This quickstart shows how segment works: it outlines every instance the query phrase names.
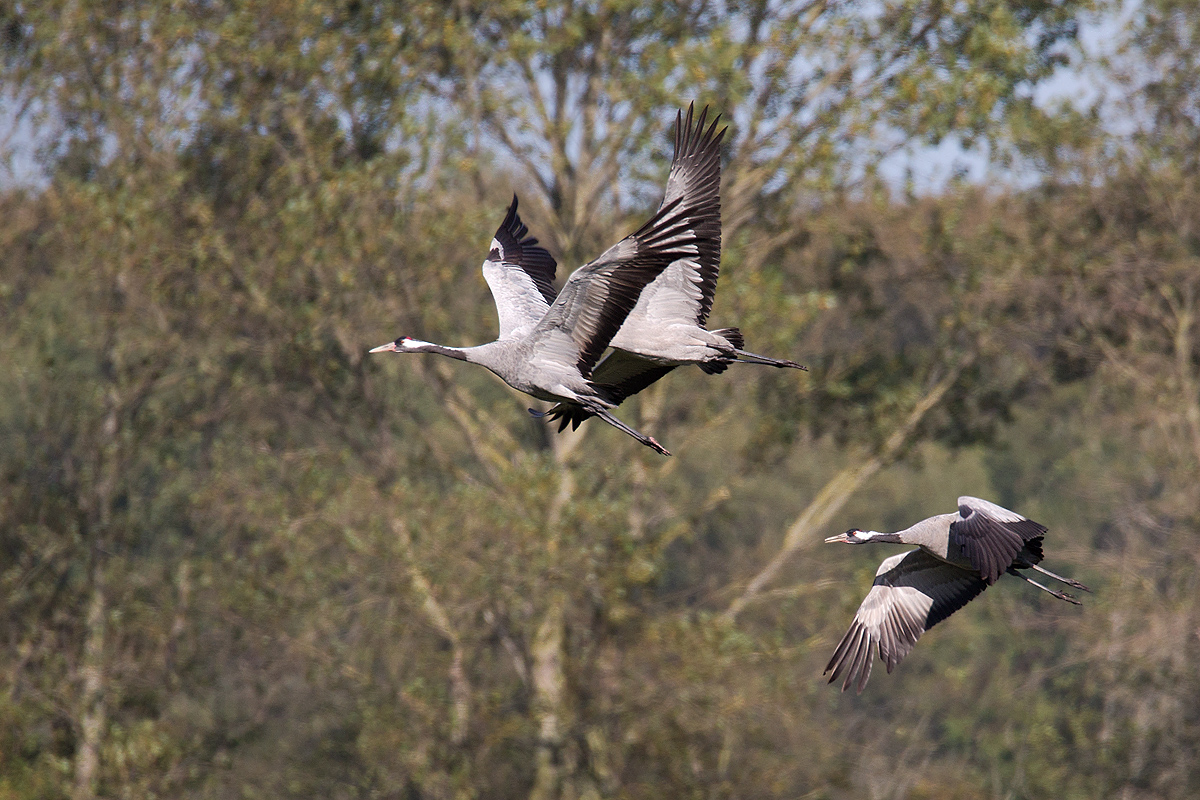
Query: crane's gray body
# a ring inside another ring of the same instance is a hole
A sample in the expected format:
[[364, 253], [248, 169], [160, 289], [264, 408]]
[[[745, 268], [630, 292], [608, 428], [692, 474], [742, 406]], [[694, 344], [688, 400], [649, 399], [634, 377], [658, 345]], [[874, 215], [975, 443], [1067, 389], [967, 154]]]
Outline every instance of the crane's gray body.
[[960, 496], [958, 500], [959, 512], [932, 516], [900, 531], [885, 533], [872, 531], [860, 532], [860, 538], [874, 541], [917, 545], [935, 558], [960, 568], [979, 573], [990, 585], [1010, 566], [1019, 561], [1022, 565], [1036, 563], [1041, 560], [1040, 543], [1045, 527], [997, 504], [972, 496]]
[[729, 360], [736, 359], [736, 347], [728, 339], [697, 324], [705, 298], [698, 263], [692, 260], [675, 261], [644, 289], [637, 303], [609, 344], [613, 348], [637, 355], [658, 365], [680, 365], [690, 363], [701, 363], [722, 358]]
[[574, 361], [559, 356], [575, 356], [577, 351], [567, 336], [552, 334], [540, 341], [527, 337], [496, 341], [477, 346], [462, 348], [449, 348], [408, 338], [396, 352], [435, 352], [485, 367], [515, 389], [547, 402], [567, 400], [578, 402], [590, 401], [605, 407], [610, 407], [576, 368]]
[[968, 570], [975, 568], [959, 546], [952, 545], [950, 535], [951, 526], [962, 519], [957, 512], [930, 517], [894, 534], [900, 543], [918, 545], [925, 551], [940, 560]]

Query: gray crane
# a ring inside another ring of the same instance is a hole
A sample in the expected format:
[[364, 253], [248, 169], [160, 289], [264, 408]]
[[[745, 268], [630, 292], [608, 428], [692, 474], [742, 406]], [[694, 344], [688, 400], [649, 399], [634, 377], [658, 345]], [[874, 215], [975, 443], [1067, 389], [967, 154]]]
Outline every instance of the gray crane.
[[[557, 265], [547, 251], [541, 248], [518, 217], [516, 195], [494, 238], [482, 269], [496, 305], [500, 334], [495, 342], [464, 348], [448, 347], [403, 336], [369, 352], [436, 353], [486, 367], [512, 387], [541, 400], [567, 404], [601, 419], [664, 455], [671, 455], [657, 441], [627, 426], [608, 411], [621, 401], [606, 387], [592, 380], [592, 369], [636, 303], [643, 289], [672, 263], [696, 256], [710, 246], [712, 205], [717, 202], [719, 173], [709, 170], [697, 177], [683, 180], [683, 186], [641, 228], [604, 252], [600, 257], [573, 272], [556, 297], [552, 283]], [[696, 138], [675, 152], [675, 160], [704, 165], [719, 158], [718, 143], [709, 138]]]
[[1080, 582], [1053, 573], [1039, 565], [1043, 558], [1042, 545], [1046, 527], [989, 501], [969, 496], [958, 497], [958, 512], [930, 517], [894, 534], [852, 529], [824, 541], [857, 544], [880, 542], [920, 545], [918, 549], [890, 556], [879, 566], [874, 583], [825, 669], [831, 684], [846, 672], [842, 692], [854, 683], [860, 694], [869, 679], [875, 648], [889, 673], [912, 649], [922, 633], [954, 613], [1005, 574], [1016, 576], [1057, 598], [1078, 605], [1079, 601], [1072, 595], [1046, 587], [1017, 571], [1031, 569], [1079, 590], [1091, 591]]
[[[664, 206], [681, 197], [704, 198], [705, 216], [697, 221], [703, 237], [697, 256], [674, 261], [644, 289], [635, 306], [609, 344], [614, 350], [596, 366], [591, 379], [618, 403], [644, 389], [680, 365], [695, 364], [707, 374], [721, 373], [733, 362], [807, 369], [796, 362], [766, 357], [745, 351], [743, 336], [737, 327], [708, 330], [704, 327], [711, 309], [718, 277], [721, 252], [721, 227], [719, 194], [720, 172], [719, 146], [727, 128], [717, 131], [719, 115], [706, 127], [708, 108], [704, 108], [693, 123], [693, 106], [689, 106], [686, 118], [677, 113], [675, 151], [663, 202]], [[559, 421], [560, 432], [569, 424], [575, 428], [592, 413], [577, 403], [560, 403], [544, 413], [530, 410], [533, 415]]]

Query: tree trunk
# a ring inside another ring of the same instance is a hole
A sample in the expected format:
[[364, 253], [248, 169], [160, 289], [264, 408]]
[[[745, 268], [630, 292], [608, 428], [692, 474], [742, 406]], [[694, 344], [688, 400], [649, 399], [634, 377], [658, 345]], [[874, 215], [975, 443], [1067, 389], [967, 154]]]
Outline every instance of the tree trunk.
[[86, 633], [81, 674], [83, 684], [80, 706], [80, 740], [76, 751], [73, 800], [89, 800], [94, 797], [99, 763], [99, 753], [106, 716], [103, 694], [104, 680], [105, 620], [107, 607], [101, 555], [95, 546], [92, 553], [92, 591], [86, 615]]
[[562, 781], [562, 727], [561, 710], [563, 706], [565, 689], [564, 654], [564, 618], [565, 596], [556, 592], [538, 629], [532, 649], [533, 660], [532, 679], [534, 698], [534, 711], [538, 725], [538, 738], [536, 754], [536, 778], [530, 800], [552, 800], [559, 797]]
[[449, 669], [450, 696], [451, 700], [450, 731], [451, 742], [455, 745], [460, 745], [465, 741], [469, 726], [471, 689], [464, 665], [464, 651], [460, 637], [450, 621], [450, 617], [434, 594], [432, 586], [419, 567], [409, 531], [403, 521], [395, 520], [392, 527], [403, 547], [413, 589], [421, 600], [422, 608], [429, 622], [447, 642], [451, 648], [451, 665]]
[[[565, 622], [568, 597], [561, 589], [555, 588], [550, 591], [546, 610], [532, 643], [532, 667], [530, 676], [533, 693], [533, 711], [538, 727], [535, 783], [530, 795], [531, 800], [551, 800], [562, 796], [566, 772], [563, 761], [563, 732], [566, 704], [565, 649]], [[572, 499], [575, 487], [571, 455], [582, 440], [583, 429], [570, 434], [551, 436], [553, 453], [559, 469], [559, 490], [552, 499], [546, 512], [547, 552], [553, 559], [558, 552], [563, 512]]]
[[1184, 415], [1190, 436], [1193, 454], [1196, 460], [1196, 465], [1200, 467], [1200, 392], [1197, 388], [1193, 373], [1192, 327], [1194, 323], [1194, 298], [1189, 291], [1179, 306], [1175, 309], [1175, 325], [1174, 346], [1177, 373], [1184, 410]]

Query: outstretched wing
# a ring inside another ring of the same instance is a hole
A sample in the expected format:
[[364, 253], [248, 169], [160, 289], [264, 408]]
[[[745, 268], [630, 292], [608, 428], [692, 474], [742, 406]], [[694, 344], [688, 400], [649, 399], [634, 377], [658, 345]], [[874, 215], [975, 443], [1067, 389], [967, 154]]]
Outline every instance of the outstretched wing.
[[1016, 513], [988, 501], [968, 496], [958, 498], [960, 519], [951, 523], [949, 533], [950, 545], [958, 547], [989, 585], [995, 582], [1014, 562], [1027, 543], [1039, 540], [1046, 533], [1047, 528]]
[[675, 151], [663, 201], [663, 206], [678, 197], [686, 197], [702, 209], [698, 217], [698, 229], [704, 239], [698, 257], [685, 263], [688, 278], [699, 288], [699, 302], [695, 309], [695, 323], [703, 327], [710, 312], [718, 278], [721, 253], [720, 178], [720, 145], [727, 129], [716, 130], [721, 116], [716, 116], [706, 130], [707, 106], [701, 111], [698, 121], [693, 125], [694, 103], [689, 105], [686, 119], [677, 114]]
[[482, 271], [492, 293], [499, 319], [500, 339], [518, 338], [531, 332], [549, 309], [555, 298], [556, 292], [553, 285], [557, 264], [548, 251], [538, 245], [538, 239], [527, 235], [528, 229], [517, 214], [518, 200], [516, 194], [492, 242], [488, 258], [484, 261]]
[[582, 376], [590, 377], [592, 368], [637, 301], [643, 288], [675, 260], [698, 255], [700, 238], [692, 217], [693, 207], [682, 198], [660, 209], [641, 229], [610, 248], [598, 258], [573, 273], [546, 314], [535, 328], [533, 335], [537, 356], [547, 357], [556, 362], [573, 360]]
[[719, 145], [723, 132], [715, 132], [716, 122], [705, 132], [702, 121], [693, 131], [689, 126], [677, 125], [675, 158], [662, 205], [646, 224], [590, 263], [574, 272], [536, 329], [536, 346], [553, 359], [574, 353], [577, 367], [586, 378], [637, 302], [644, 288], [671, 264], [682, 259], [711, 262], [713, 288], [720, 247], [719, 188]]
[[717, 130], [719, 117], [706, 127], [707, 107], [702, 111], [697, 122], [693, 123], [694, 103], [688, 110], [686, 118], [677, 114], [674, 155], [662, 206], [682, 199], [694, 208], [693, 217], [700, 238], [697, 255], [674, 262], [647, 286], [611, 346], [637, 351], [637, 342], [652, 340], [661, 326], [674, 323], [704, 326], [711, 308], [718, 278], [721, 253], [720, 180], [720, 145], [726, 129]]
[[982, 592], [989, 585], [969, 571], [949, 564], [917, 548], [885, 559], [878, 569], [874, 583], [858, 610], [850, 627], [839, 643], [824, 673], [832, 673], [829, 682], [834, 682], [845, 672], [842, 692], [854, 684], [860, 694], [870, 677], [873, 656], [876, 649], [890, 672], [911, 650], [924, 632], [959, 609]]

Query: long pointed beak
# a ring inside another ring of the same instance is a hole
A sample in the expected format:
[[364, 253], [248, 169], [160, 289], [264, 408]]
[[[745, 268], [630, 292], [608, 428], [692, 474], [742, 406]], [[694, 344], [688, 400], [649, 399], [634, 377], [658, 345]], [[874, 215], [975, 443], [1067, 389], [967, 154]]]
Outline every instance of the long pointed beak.
[[844, 532], [833, 536], [829, 537], [825, 539], [825, 543], [837, 543], [839, 542], [848, 543], [848, 534]]
[[390, 352], [396, 351], [396, 347], [395, 342], [390, 342], [388, 343], [369, 350], [369, 353]]

